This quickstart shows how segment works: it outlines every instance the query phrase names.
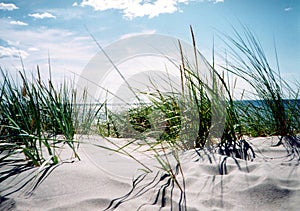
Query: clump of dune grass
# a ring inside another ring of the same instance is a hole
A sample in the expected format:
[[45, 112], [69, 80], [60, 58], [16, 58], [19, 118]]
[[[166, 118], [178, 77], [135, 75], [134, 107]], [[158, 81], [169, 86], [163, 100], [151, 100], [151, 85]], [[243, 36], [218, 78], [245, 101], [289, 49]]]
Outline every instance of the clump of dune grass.
[[[116, 115], [111, 123], [115, 122], [123, 122], [123, 124], [114, 124], [114, 130], [120, 132], [120, 128], [124, 130], [124, 125], [136, 131], [140, 134], [146, 135], [144, 143], [154, 155], [160, 167], [158, 168], [166, 173], [157, 185], [158, 185], [168, 177], [168, 185], [172, 184], [172, 191], [176, 187], [180, 190], [181, 196], [178, 205], [178, 210], [186, 210], [185, 183], [185, 179], [179, 154], [183, 150], [195, 150], [199, 156], [202, 156], [201, 149], [205, 152], [208, 150], [212, 153], [218, 153], [235, 158], [250, 159], [254, 158], [255, 154], [252, 148], [248, 142], [242, 139], [242, 134], [237, 110], [227, 84], [224, 79], [216, 70], [214, 64], [209, 64], [197, 49], [192, 28], [191, 29], [194, 52], [194, 58], [187, 58], [182, 51], [180, 41], [179, 46], [182, 61], [178, 69], [181, 76], [181, 83], [179, 86], [169, 83], [173, 92], [164, 92], [156, 87], [159, 87], [153, 83], [152, 92], [146, 93], [150, 100], [151, 106], [143, 106], [129, 110], [127, 115]], [[117, 208], [124, 198], [130, 198], [130, 192], [114, 206], [115, 199], [108, 208]], [[146, 138], [156, 133], [161, 135], [154, 141], [147, 141]], [[220, 174], [227, 174], [222, 170], [226, 164], [226, 156], [220, 164]], [[202, 68], [208, 68], [209, 74], [206, 78], [201, 75]], [[160, 118], [154, 118], [156, 122], [151, 119], [155, 112], [161, 113]], [[138, 140], [141, 136], [128, 136]], [[120, 150], [124, 150], [127, 146], [120, 146]], [[201, 67], [197, 66], [199, 61], [203, 63]], [[162, 201], [161, 207], [165, 207], [165, 202]], [[170, 159], [175, 160], [175, 164], [170, 162]], [[129, 144], [135, 144], [134, 140]], [[181, 86], [181, 90], [176, 89]], [[133, 188], [137, 185], [134, 183]], [[157, 199], [154, 203], [158, 203]]]
[[[0, 107], [0, 151], [1, 155], [0, 159], [1, 163], [1, 171], [0, 182], [17, 175], [22, 172], [38, 167], [37, 174], [32, 179], [39, 175], [41, 180], [43, 176], [42, 172], [50, 167], [58, 164], [62, 161], [59, 154], [62, 147], [67, 146], [73, 153], [74, 158], [79, 158], [76, 152], [77, 144], [74, 140], [74, 136], [76, 129], [74, 124], [75, 112], [75, 105], [76, 93], [72, 84], [65, 81], [61, 84], [55, 87], [50, 77], [48, 80], [42, 80], [38, 67], [36, 76], [32, 75], [31, 81], [23, 70], [19, 72], [19, 77], [14, 78], [8, 73], [1, 69], [1, 77], [2, 75], [0, 95], [1, 96]], [[8, 165], [12, 168], [7, 169]]]
[[[270, 65], [259, 42], [247, 28], [243, 28], [244, 36], [235, 31], [235, 37], [226, 36], [228, 46], [231, 51], [230, 57], [224, 70], [234, 74], [239, 78], [246, 80], [255, 90], [252, 100], [239, 102], [234, 100], [229, 83], [225, 80], [224, 76], [216, 70], [214, 61], [210, 65], [197, 49], [194, 35], [191, 28], [194, 52], [194, 58], [188, 58], [184, 55], [179, 41], [179, 47], [181, 55], [181, 63], [178, 67], [181, 77], [181, 90], [177, 89], [170, 82], [173, 92], [164, 93], [153, 83], [152, 92], [146, 93], [152, 104], [131, 109], [121, 115], [109, 114], [109, 129], [113, 128], [113, 133], [120, 137], [129, 137], [135, 139], [144, 139], [144, 144], [148, 146], [148, 150], [152, 151], [161, 171], [165, 173], [157, 185], [162, 184], [168, 177], [168, 182], [163, 184], [164, 188], [171, 184], [173, 193], [174, 185], [182, 192], [178, 205], [178, 209], [185, 210], [185, 179], [179, 154], [183, 150], [194, 150], [200, 155], [201, 150], [225, 155], [219, 164], [220, 174], [226, 174], [226, 161], [228, 157], [232, 157], [238, 165], [238, 159], [250, 160], [255, 159], [255, 153], [251, 146], [243, 137], [248, 136], [264, 136], [277, 135], [282, 138], [278, 144], [284, 144], [288, 150], [289, 154], [299, 159], [299, 121], [299, 102], [298, 98], [299, 90], [294, 90], [280, 75], [279, 67], [275, 71]], [[198, 63], [199, 59], [203, 62], [210, 72], [209, 78], [204, 78], [200, 75], [202, 70]], [[156, 142], [146, 140], [149, 136], [156, 137]], [[133, 139], [128, 145], [119, 147], [123, 150], [129, 145], [136, 143]], [[156, 111], [160, 114], [159, 118], [154, 118], [156, 122], [152, 121]], [[175, 161], [175, 167], [170, 161], [170, 157]], [[159, 192], [154, 203], [158, 203], [157, 199], [160, 193]], [[166, 204], [162, 198], [162, 207]], [[212, 119], [217, 115], [220, 119]], [[116, 207], [123, 202], [118, 202]], [[128, 193], [125, 198], [130, 197]], [[208, 158], [212, 160], [214, 156]], [[112, 201], [110, 207], [114, 205]]]
[[299, 131], [299, 93], [299, 89], [295, 90], [281, 77], [276, 48], [275, 49], [277, 69], [272, 68], [265, 54], [261, 45], [248, 28], [243, 27], [243, 34], [238, 33], [235, 29], [235, 37], [225, 36], [227, 40], [226, 42], [231, 50], [231, 57], [232, 61], [229, 64], [229, 68], [224, 66], [224, 69], [235, 74], [250, 84], [255, 91], [254, 96], [249, 96], [254, 100], [250, 100], [239, 105], [239, 111], [243, 121], [245, 133], [250, 133], [250, 135], [277, 135], [281, 137], [281, 139], [277, 145], [282, 144], [283, 139], [294, 144], [284, 144], [288, 146], [292, 146], [292, 151], [299, 155], [300, 142], [296, 135]]
[[[160, 136], [155, 143], [148, 143], [149, 149], [155, 152], [155, 157], [165, 173], [156, 185], [160, 184], [164, 189], [163, 193], [158, 193], [154, 204], [158, 203], [158, 197], [162, 197], [161, 207], [165, 206], [164, 195], [167, 187], [171, 186], [171, 195], [175, 185], [180, 189], [182, 194], [178, 203], [178, 209], [185, 210], [185, 177], [178, 154], [183, 148], [177, 146], [186, 146], [185, 139], [192, 139], [186, 149], [206, 150], [217, 154], [225, 155], [219, 165], [220, 174], [226, 174], [226, 159], [231, 156], [239, 167], [238, 159], [250, 160], [255, 159], [255, 153], [252, 147], [243, 137], [244, 135], [257, 136], [278, 135], [283, 137], [278, 144], [283, 143], [287, 148], [289, 153], [295, 157], [299, 157], [299, 136], [295, 135], [299, 132], [299, 103], [298, 96], [299, 90], [293, 90], [281, 77], [279, 71], [274, 71], [270, 66], [261, 46], [250, 31], [244, 27], [245, 38], [236, 33], [236, 37], [225, 36], [229, 39], [228, 47], [234, 51], [231, 55], [232, 62], [228, 62], [224, 70], [235, 74], [240, 78], [247, 80], [256, 92], [255, 100], [243, 101], [234, 101], [229, 84], [215, 68], [214, 62], [210, 65], [196, 49], [193, 32], [191, 29], [195, 56], [204, 60], [207, 66], [211, 71], [212, 86], [200, 76], [197, 65], [189, 63], [189, 58], [185, 58], [181, 51], [182, 61], [180, 68], [181, 74], [182, 89], [172, 93], [163, 93], [158, 89], [149, 95], [154, 106], [145, 108], [141, 107], [131, 111], [129, 121], [137, 131], [144, 133], [152, 128], [148, 118], [152, 107], [165, 114], [162, 120], [168, 127], [164, 127], [164, 131], [168, 136]], [[212, 121], [213, 113], [222, 115], [225, 109], [225, 116], [219, 119], [225, 122]], [[213, 126], [222, 128], [222, 135], [211, 134]], [[197, 131], [194, 137], [185, 136], [185, 131]], [[190, 121], [186, 113], [198, 117], [199, 121]], [[120, 201], [113, 207], [117, 200], [112, 202], [108, 208], [116, 208], [122, 202]], [[170, 162], [170, 156], [175, 159], [176, 169]], [[134, 189], [140, 181], [139, 176], [133, 185]], [[129, 192], [123, 199], [131, 197]], [[172, 149], [171, 154], [165, 149]], [[155, 147], [161, 145], [160, 151]], [[165, 184], [166, 178], [170, 179]], [[182, 179], [178, 179], [178, 173]], [[179, 110], [177, 104], [181, 106]]]

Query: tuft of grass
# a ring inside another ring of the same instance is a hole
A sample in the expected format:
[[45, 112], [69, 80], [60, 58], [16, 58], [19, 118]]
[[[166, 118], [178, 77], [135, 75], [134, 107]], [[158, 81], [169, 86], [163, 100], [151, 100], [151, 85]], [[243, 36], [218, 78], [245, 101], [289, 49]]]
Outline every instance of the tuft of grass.
[[[235, 37], [225, 36], [227, 45], [231, 50], [231, 55], [232, 61], [229, 65], [229, 67], [224, 67], [225, 70], [235, 74], [240, 78], [244, 79], [246, 83], [249, 83], [255, 91], [253, 98], [254, 100], [243, 102], [238, 105], [239, 113], [242, 117], [244, 128], [244, 132], [254, 136], [263, 135], [277, 135], [281, 137], [281, 139], [277, 145], [283, 144], [282, 140], [286, 140], [289, 137], [294, 137], [289, 140], [294, 142], [292, 151], [293, 150], [299, 151], [300, 141], [296, 136], [299, 131], [299, 94], [299, 89], [295, 90], [281, 77], [276, 48], [275, 49], [277, 69], [272, 68], [265, 54], [261, 45], [254, 35], [247, 27], [243, 27], [243, 35], [235, 30]], [[289, 144], [285, 144], [285, 146], [290, 146]]]
[[[152, 105], [146, 106], [141, 106], [130, 110], [119, 115], [114, 116], [112, 121], [111, 116], [107, 117], [114, 126], [114, 131], [126, 136], [126, 132], [130, 134], [130, 138], [137, 139], [144, 138], [144, 143], [150, 151], [154, 153], [154, 157], [167, 178], [179, 189], [182, 196], [179, 202], [179, 208], [185, 210], [186, 201], [185, 196], [185, 179], [179, 155], [182, 149], [187, 150], [191, 149], [216, 151], [220, 153], [234, 158], [251, 159], [255, 156], [254, 152], [251, 147], [245, 140], [241, 139], [241, 129], [236, 106], [235, 105], [231, 95], [230, 90], [224, 79], [216, 70], [214, 64], [210, 65], [196, 48], [195, 40], [192, 28], [191, 30], [193, 40], [194, 58], [186, 58], [181, 50], [181, 63], [179, 68], [181, 79], [181, 83], [179, 86], [170, 80], [168, 85], [171, 87], [172, 92], [164, 92], [156, 87], [160, 87], [153, 83], [152, 92], [146, 93]], [[155, 142], [147, 141], [147, 137], [152, 136], [156, 138]], [[201, 71], [208, 70], [208, 74], [204, 78]], [[143, 136], [132, 136], [134, 131]], [[120, 146], [120, 150], [124, 150], [127, 146]], [[226, 165], [226, 157], [221, 165]], [[134, 140], [127, 145], [136, 143]], [[182, 47], [179, 41], [179, 50]], [[181, 90], [177, 90], [176, 87], [181, 87]], [[175, 163], [171, 163], [171, 158]]]
[[[249, 101], [249, 109], [253, 109], [257, 112], [260, 108], [262, 112], [261, 118], [269, 119], [268, 125], [271, 125], [272, 129], [272, 134], [267, 135], [277, 135], [286, 136], [292, 134], [294, 129], [292, 115], [294, 118], [297, 111], [297, 101], [298, 93], [293, 90], [286, 81], [283, 80], [280, 74], [280, 70], [275, 71], [270, 65], [261, 45], [248, 28], [244, 27], [244, 34], [242, 35], [235, 30], [235, 36], [234, 38], [227, 36], [226, 37], [232, 50], [232, 55], [234, 62], [230, 63], [230, 68], [224, 68], [227, 70], [237, 75], [248, 82], [254, 89], [256, 91], [255, 96], [257, 100], [262, 100], [258, 103], [253, 101]], [[291, 99], [291, 101], [287, 100]]]
[[[128, 115], [125, 116], [124, 126], [128, 121], [134, 130], [147, 136], [157, 132], [161, 134], [154, 143], [145, 141], [150, 151], [154, 152], [154, 156], [164, 174], [154, 186], [162, 186], [161, 207], [165, 207], [165, 189], [170, 186], [171, 199], [175, 185], [180, 191], [181, 195], [178, 204], [179, 210], [186, 210], [185, 185], [185, 179], [179, 154], [182, 149], [194, 149], [201, 156], [200, 151], [216, 153], [225, 155], [219, 165], [219, 174], [227, 174], [226, 161], [231, 156], [240, 169], [238, 159], [251, 160], [255, 159], [255, 153], [252, 147], [242, 136], [246, 135], [257, 136], [278, 135], [283, 137], [278, 144], [284, 144], [292, 158], [300, 159], [300, 155], [299, 126], [299, 102], [298, 97], [299, 89], [295, 91], [282, 79], [278, 68], [277, 72], [271, 68], [259, 42], [248, 29], [244, 27], [244, 37], [235, 31], [236, 37], [226, 36], [228, 47], [232, 50], [231, 59], [223, 69], [249, 82], [256, 92], [255, 95], [256, 99], [248, 101], [234, 101], [230, 85], [216, 69], [214, 62], [210, 65], [196, 48], [195, 38], [191, 27], [194, 52], [194, 58], [185, 58], [179, 41], [179, 47], [181, 55], [181, 64], [179, 68], [181, 79], [180, 90], [176, 90], [175, 85], [169, 84], [174, 92], [165, 93], [153, 84], [155, 92], [147, 93], [150, 97], [151, 106], [141, 107], [130, 109]], [[150, 115], [154, 112], [160, 112], [162, 118], [156, 118], [155, 125], [163, 128], [162, 132], [153, 126]], [[209, 81], [201, 76], [200, 60], [210, 72]], [[124, 198], [130, 198], [133, 189], [137, 187], [136, 183], [133, 183], [133, 188]], [[157, 204], [161, 188], [153, 204]], [[107, 209], [111, 208], [116, 201], [114, 199]], [[124, 201], [119, 200], [114, 208]], [[210, 161], [214, 157], [207, 154]], [[175, 160], [175, 165], [169, 159]], [[119, 148], [124, 150], [126, 145]], [[196, 63], [188, 62], [192, 60]], [[118, 127], [114, 127], [117, 132]], [[215, 115], [219, 118], [214, 119]], [[134, 144], [133, 140], [130, 144]]]
[[41, 79], [39, 68], [37, 70], [37, 78], [29, 80], [24, 71], [19, 73], [19, 77], [13, 78], [8, 73], [1, 69], [0, 73], [2, 77], [0, 95], [1, 95], [0, 108], [0, 151], [1, 155], [0, 160], [1, 164], [1, 168], [7, 168], [4, 166], [11, 166], [10, 170], [4, 170], [6, 173], [0, 176], [0, 181], [3, 181], [30, 169], [38, 167], [37, 173], [43, 177], [42, 172], [49, 167], [57, 165], [61, 162], [60, 154], [60, 149], [65, 146], [69, 147], [73, 153], [74, 157], [79, 159], [76, 150], [78, 142], [74, 140], [74, 135], [76, 131], [74, 122], [76, 110], [75, 106], [76, 92], [72, 84], [65, 81], [56, 88], [55, 88], [50, 77], [46, 82]]

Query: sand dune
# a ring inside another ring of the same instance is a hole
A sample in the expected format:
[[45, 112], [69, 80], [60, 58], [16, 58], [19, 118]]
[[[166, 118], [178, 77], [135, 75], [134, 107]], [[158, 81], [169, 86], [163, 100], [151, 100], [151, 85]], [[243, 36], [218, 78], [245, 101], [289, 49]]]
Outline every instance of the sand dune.
[[[22, 210], [103, 210], [107, 208], [119, 210], [189, 210], [300, 210], [300, 176], [299, 163], [297, 159], [291, 160], [283, 146], [270, 147], [279, 140], [272, 136], [271, 138], [255, 138], [250, 141], [256, 152], [256, 157], [253, 161], [235, 160], [231, 158], [226, 158], [226, 169], [223, 165], [224, 176], [220, 174], [220, 164], [226, 157], [218, 155], [200, 152], [201, 157], [193, 150], [180, 153], [180, 157], [185, 183], [179, 170], [176, 177], [181, 187], [185, 187], [185, 194], [180, 190], [174, 181], [156, 168], [157, 164], [156, 160], [141, 153], [131, 151], [130, 153], [148, 166], [153, 172], [147, 174], [142, 171], [144, 167], [135, 161], [124, 156], [102, 149], [91, 144], [81, 144], [79, 151], [82, 160], [62, 164], [55, 168], [30, 196], [25, 194], [25, 188], [2, 199], [1, 209]], [[5, 181], [1, 186], [1, 195], [4, 196], [7, 192], [7, 187], [26, 177], [26, 173], [13, 180]], [[104, 143], [103, 138], [92, 136], [83, 138], [84, 141], [95, 144]], [[114, 143], [121, 143], [128, 140], [111, 139]], [[174, 173], [177, 170], [174, 165]], [[212, 163], [208, 158], [212, 158]]]

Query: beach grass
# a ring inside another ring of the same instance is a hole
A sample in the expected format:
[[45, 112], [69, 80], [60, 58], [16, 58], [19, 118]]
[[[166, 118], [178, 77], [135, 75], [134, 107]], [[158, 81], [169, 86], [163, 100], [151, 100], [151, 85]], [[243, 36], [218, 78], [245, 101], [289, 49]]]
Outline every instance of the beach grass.
[[[210, 65], [197, 50], [194, 53], [196, 61], [201, 58], [210, 70], [211, 84], [207, 83], [207, 78], [201, 78], [197, 64], [191, 64], [181, 51], [182, 60], [180, 68], [182, 90], [177, 90], [173, 87], [176, 92], [164, 93], [153, 85], [156, 92], [148, 93], [152, 105], [129, 110], [128, 121], [136, 132], [149, 135], [148, 131], [160, 132], [160, 136], [156, 138], [155, 146], [160, 145], [162, 150], [157, 151], [152, 142], [148, 143], [149, 149], [155, 152], [157, 160], [161, 168], [181, 191], [182, 195], [178, 203], [179, 209], [184, 210], [186, 201], [184, 196], [185, 188], [185, 179], [178, 154], [183, 149], [208, 150], [226, 156], [220, 161], [219, 174], [227, 174], [226, 163], [228, 157], [233, 158], [238, 166], [238, 159], [251, 160], [255, 159], [255, 152], [250, 143], [246, 141], [245, 137], [270, 136], [277, 136], [282, 137], [277, 145], [283, 144], [287, 148], [288, 156], [292, 155], [292, 158], [300, 159], [299, 152], [300, 143], [299, 138], [299, 102], [298, 98], [299, 88], [295, 91], [280, 75], [279, 66], [276, 72], [270, 65], [262, 47], [250, 30], [244, 28], [244, 37], [235, 30], [236, 37], [225, 36], [230, 52], [232, 62], [227, 61], [226, 67], [221, 67], [228, 73], [232, 73], [252, 86], [256, 92], [247, 97], [255, 100], [239, 101], [234, 100], [230, 85], [216, 69], [214, 62]], [[151, 114], [153, 110], [162, 112], [164, 119], [160, 119], [155, 125], [164, 125], [163, 130], [151, 127]], [[167, 147], [172, 150], [171, 156], [176, 160], [176, 170], [169, 160], [171, 155], [166, 151]], [[214, 127], [220, 127], [222, 131], [221, 137], [212, 132]], [[194, 49], [196, 50], [195, 37], [191, 28]], [[190, 121], [189, 116], [197, 116], [197, 121]], [[212, 121], [213, 114], [221, 117], [217, 120]], [[127, 136], [138, 139], [142, 137]], [[190, 133], [193, 137], [185, 136]], [[196, 135], [192, 131], [197, 130]], [[185, 133], [185, 128], [189, 133]], [[186, 116], [187, 112], [191, 115]]]
[[[73, 82], [65, 80], [61, 84], [54, 86], [51, 77], [43, 80], [40, 74], [39, 68], [37, 68], [36, 75], [30, 75], [31, 79], [29, 79], [24, 70], [19, 72], [17, 78], [13, 78], [8, 72], [1, 69], [0, 73], [2, 77], [1, 83], [0, 122], [0, 154], [1, 168], [5, 169], [1, 174], [0, 181], [3, 181], [19, 174], [24, 171], [28, 171], [35, 168], [38, 169], [36, 177], [41, 176], [39, 180], [43, 179], [43, 172], [51, 167], [63, 162], [64, 160], [59, 156], [62, 148], [69, 148], [73, 153], [73, 158], [81, 159], [77, 153], [78, 142], [74, 140], [74, 136], [81, 128], [76, 125], [78, 122], [78, 111], [76, 105], [76, 92]], [[10, 168], [6, 169], [9, 165]]]
[[[243, 26], [243, 34], [234, 29], [234, 36], [225, 36], [225, 43], [231, 48], [231, 62], [227, 65], [230, 67], [224, 67], [225, 70], [236, 75], [248, 83], [255, 91], [252, 96], [248, 93], [247, 97], [254, 100], [249, 100], [246, 104], [242, 102], [238, 105], [243, 125], [244, 133], [254, 136], [280, 136], [281, 138], [277, 145], [284, 144], [283, 141], [293, 142], [292, 146], [299, 146], [288, 150], [296, 151], [299, 157], [299, 149], [296, 149], [300, 146], [299, 139], [296, 135], [299, 133], [299, 86], [292, 87], [290, 82], [285, 81], [281, 76], [276, 47], [275, 52], [277, 68], [271, 67], [262, 47], [258, 40], [254, 35], [247, 27]], [[291, 144], [285, 144], [289, 149]]]

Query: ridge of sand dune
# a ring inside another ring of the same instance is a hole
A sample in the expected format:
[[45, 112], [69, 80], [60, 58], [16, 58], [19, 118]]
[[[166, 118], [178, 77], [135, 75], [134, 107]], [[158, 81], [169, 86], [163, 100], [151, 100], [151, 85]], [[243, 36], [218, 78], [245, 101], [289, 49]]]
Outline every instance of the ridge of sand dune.
[[[15, 210], [104, 210], [112, 202], [110, 209], [116, 206], [116, 210], [168, 210], [180, 210], [179, 203], [183, 196], [178, 187], [169, 178], [164, 176], [164, 172], [158, 172], [156, 160], [136, 154], [134, 155], [153, 169], [152, 173], [144, 174], [140, 169], [144, 167], [128, 158], [100, 148], [90, 144], [82, 144], [79, 150], [81, 161], [60, 165], [40, 184], [30, 197], [25, 196], [22, 190], [10, 195], [1, 206]], [[251, 140], [252, 145], [256, 152], [256, 158], [252, 161], [246, 161], [238, 159], [226, 158], [226, 165], [227, 174], [221, 175], [219, 170], [221, 161], [226, 157], [215, 154], [204, 154], [200, 157], [192, 150], [180, 153], [180, 157], [185, 180], [186, 207], [180, 206], [189, 210], [300, 210], [300, 182], [299, 161], [289, 159], [283, 146], [271, 147], [279, 139], [273, 138], [256, 138]], [[84, 138], [85, 142], [96, 143], [103, 143], [104, 139], [94, 136]], [[177, 179], [183, 188], [183, 182], [182, 175], [178, 172]], [[5, 191], [6, 183], [1, 185], [1, 196]], [[213, 162], [209, 162], [208, 155], [214, 157]], [[126, 140], [111, 139], [113, 141], [126, 142]], [[135, 189], [131, 188], [135, 178]], [[235, 163], [239, 163], [240, 169]]]

